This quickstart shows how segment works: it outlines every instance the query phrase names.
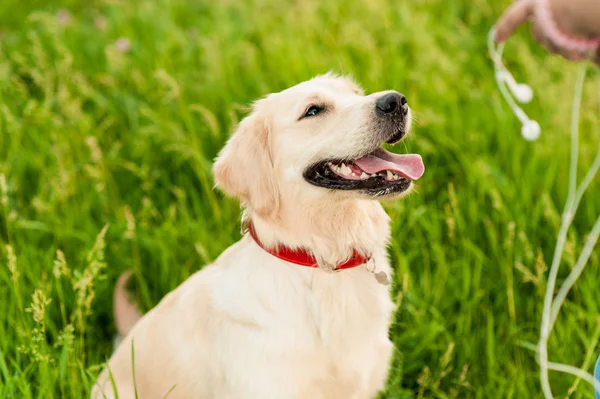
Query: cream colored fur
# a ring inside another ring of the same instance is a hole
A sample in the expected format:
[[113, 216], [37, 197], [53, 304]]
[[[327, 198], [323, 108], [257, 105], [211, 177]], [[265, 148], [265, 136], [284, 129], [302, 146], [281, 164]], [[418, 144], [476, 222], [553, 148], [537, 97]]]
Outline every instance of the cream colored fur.
[[[247, 235], [230, 247], [212, 264], [195, 273], [142, 318], [125, 338], [108, 363], [121, 399], [133, 398], [132, 343], [135, 348], [135, 369], [137, 390], [141, 399], [163, 398], [170, 391], [169, 398], [230, 399], [371, 399], [384, 387], [393, 348], [388, 336], [389, 322], [394, 309], [387, 286], [379, 284], [365, 266], [334, 273], [287, 263], [267, 253]], [[373, 257], [377, 269], [392, 275], [385, 249], [390, 235], [389, 219], [379, 202], [360, 195], [314, 187], [303, 179], [303, 171], [314, 162], [330, 158], [357, 157], [378, 146], [369, 133], [374, 120], [373, 104], [383, 93], [366, 96], [350, 79], [324, 75], [260, 100], [223, 149], [214, 165], [215, 183], [226, 193], [240, 199], [260, 238], [268, 246], [283, 245], [309, 248], [322, 264], [336, 264], [348, 257], [354, 248]], [[92, 398], [114, 398], [106, 369], [94, 387]], [[297, 121], [314, 100], [330, 104], [327, 112], [318, 118]]]

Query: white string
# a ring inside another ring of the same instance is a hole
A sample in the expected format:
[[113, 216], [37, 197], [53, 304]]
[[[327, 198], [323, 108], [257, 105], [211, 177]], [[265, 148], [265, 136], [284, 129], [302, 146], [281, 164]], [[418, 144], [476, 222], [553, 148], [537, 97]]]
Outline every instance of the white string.
[[[591, 384], [597, 392], [600, 392], [600, 381], [585, 371], [573, 366], [550, 362], [548, 358], [548, 343], [549, 337], [559, 312], [569, 292], [584, 270], [595, 246], [600, 236], [600, 215], [596, 221], [580, 255], [573, 269], [561, 286], [556, 296], [553, 295], [568, 232], [581, 200], [587, 189], [600, 169], [600, 146], [591, 167], [579, 186], [577, 186], [577, 169], [579, 149], [579, 129], [580, 111], [587, 66], [583, 65], [579, 72], [575, 89], [570, 126], [571, 145], [568, 194], [561, 220], [561, 225], [559, 230], [545, 294], [538, 350], [541, 383], [543, 392], [546, 399], [553, 399], [548, 371], [553, 370], [574, 375]], [[521, 111], [508, 91], [505, 80], [501, 78], [500, 74], [505, 67], [502, 61], [503, 44], [495, 48], [494, 41], [495, 31], [493, 27], [488, 34], [488, 48], [490, 55], [494, 62], [496, 81], [501, 93], [512, 109]], [[600, 89], [599, 91], [599, 106], [600, 104]]]
[[559, 363], [549, 362], [548, 365], [551, 370], [557, 371], [574, 375], [583, 380], [591, 384], [596, 391], [600, 392], [600, 381], [596, 379], [592, 375], [581, 369], [570, 365], [561, 364]]
[[553, 399], [553, 396], [549, 380], [548, 369], [548, 341], [551, 330], [550, 322], [551, 310], [553, 299], [553, 295], [559, 270], [568, 231], [579, 204], [575, 204], [578, 154], [579, 118], [580, 108], [586, 71], [586, 65], [581, 67], [578, 76], [572, 110], [571, 127], [571, 159], [570, 163], [568, 193], [566, 204], [562, 215], [560, 227], [546, 289], [543, 310], [540, 332], [540, 340], [538, 346], [538, 353], [540, 365], [540, 375], [543, 393], [547, 399]]
[[497, 85], [510, 108], [515, 115], [522, 123], [521, 134], [527, 141], [535, 141], [540, 137], [541, 129], [537, 121], [530, 119], [520, 106], [516, 103], [515, 99], [521, 103], [527, 103], [531, 101], [533, 94], [531, 87], [526, 84], [518, 83], [503, 64], [502, 59], [502, 55], [504, 48], [503, 43], [496, 47], [495, 42], [495, 29], [493, 26], [488, 33], [488, 52], [493, 61], [494, 65], [495, 77]]
[[[496, 81], [501, 93], [506, 101], [514, 112], [520, 111], [520, 108], [509, 92], [505, 80], [501, 78], [502, 70], [507, 68], [503, 65], [502, 56], [504, 49], [504, 44], [500, 44], [497, 48], [495, 45], [495, 30], [493, 27], [488, 34], [488, 51], [490, 56], [494, 62], [494, 73]], [[524, 115], [525, 118], [528, 118]]]
[[[566, 297], [571, 289], [582, 273], [591, 255], [600, 235], [600, 217], [598, 217], [586, 242], [581, 254], [577, 261], [575, 266], [561, 286], [560, 290], [555, 297], [552, 305], [550, 323], [550, 328], [552, 330], [561, 307]], [[595, 164], [586, 177], [590, 177], [589, 181], [591, 181], [600, 167], [600, 147], [598, 153], [595, 159]]]

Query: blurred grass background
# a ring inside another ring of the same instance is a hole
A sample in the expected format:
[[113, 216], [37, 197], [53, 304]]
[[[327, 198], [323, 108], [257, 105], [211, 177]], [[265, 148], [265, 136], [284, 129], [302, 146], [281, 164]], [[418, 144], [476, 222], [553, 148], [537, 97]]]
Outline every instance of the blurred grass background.
[[[0, 10], [0, 396], [14, 398], [84, 398], [102, 362], [111, 354], [114, 327], [111, 313], [112, 289], [117, 275], [132, 267], [141, 304], [146, 310], [239, 238], [239, 206], [212, 190], [211, 162], [251, 100], [328, 71], [353, 75], [369, 92], [394, 88], [406, 94], [419, 121], [405, 149], [423, 154], [427, 170], [415, 196], [386, 206], [394, 222], [390, 252], [397, 274], [393, 289], [399, 305], [391, 333], [397, 348], [384, 398], [541, 398], [535, 353], [546, 275], [567, 190], [569, 116], [577, 68], [542, 52], [523, 29], [506, 47], [507, 62], [517, 77], [530, 82], [538, 96], [527, 109], [545, 130], [540, 141], [531, 144], [520, 138], [520, 126], [500, 97], [486, 49], [486, 32], [509, 2], [426, 0], [395, 2], [380, 0], [283, 1], [126, 0], [2, 0]], [[550, 342], [550, 359], [590, 369], [600, 346], [599, 251], [569, 297]], [[597, 178], [582, 205], [568, 240], [562, 278], [571, 267], [600, 208]], [[583, 107], [581, 169], [587, 169], [600, 141], [597, 87], [590, 78]], [[592, 389], [571, 377], [551, 373], [556, 397], [588, 398]]]

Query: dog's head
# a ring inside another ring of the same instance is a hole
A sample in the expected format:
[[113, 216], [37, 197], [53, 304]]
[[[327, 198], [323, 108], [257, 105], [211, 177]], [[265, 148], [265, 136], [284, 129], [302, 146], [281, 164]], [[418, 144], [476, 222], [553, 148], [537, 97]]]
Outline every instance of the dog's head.
[[394, 91], [388, 91], [365, 95], [359, 87], [347, 78], [324, 75], [302, 83], [279, 93], [273, 94], [255, 103], [251, 114], [243, 120], [216, 160], [214, 170], [216, 185], [228, 194], [237, 197], [252, 211], [264, 215], [276, 212], [282, 200], [282, 193], [294, 193], [286, 199], [292, 201], [299, 196], [325, 197], [329, 200], [355, 198], [383, 199], [397, 197], [410, 191], [412, 181], [421, 177], [425, 169], [419, 155], [395, 155], [381, 148], [383, 143], [396, 144], [407, 135], [411, 126], [411, 111], [404, 96]]

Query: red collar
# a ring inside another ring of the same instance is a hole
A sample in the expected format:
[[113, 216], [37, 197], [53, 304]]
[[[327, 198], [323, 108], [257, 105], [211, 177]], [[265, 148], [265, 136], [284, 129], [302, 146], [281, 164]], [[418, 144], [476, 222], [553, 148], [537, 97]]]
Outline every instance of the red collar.
[[[259, 247], [274, 256], [288, 262], [303, 266], [316, 268], [319, 267], [315, 257], [307, 251], [303, 249], [299, 249], [295, 250], [287, 247], [279, 247], [276, 249], [266, 249], [257, 236], [253, 223], [249, 220], [247, 223], [247, 230]], [[353, 255], [349, 260], [336, 266], [336, 271], [358, 267], [368, 262], [370, 258], [368, 258], [354, 250], [353, 251]]]

